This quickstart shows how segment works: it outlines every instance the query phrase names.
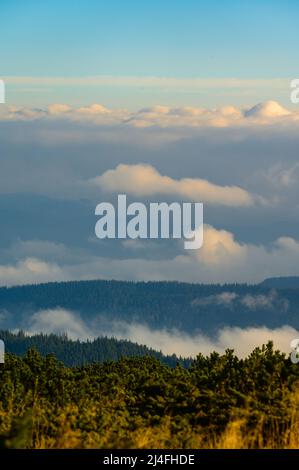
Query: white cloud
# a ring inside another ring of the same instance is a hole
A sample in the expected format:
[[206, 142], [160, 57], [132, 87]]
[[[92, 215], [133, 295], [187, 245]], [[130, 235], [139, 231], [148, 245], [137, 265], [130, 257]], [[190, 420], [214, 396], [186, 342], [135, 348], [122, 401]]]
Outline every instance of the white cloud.
[[290, 352], [290, 341], [298, 336], [298, 331], [291, 327], [285, 326], [272, 330], [266, 327], [254, 328], [223, 328], [212, 338], [202, 334], [198, 334], [193, 336], [174, 330], [152, 330], [146, 326], [137, 324], [116, 324], [112, 334], [118, 338], [126, 338], [132, 341], [147, 345], [166, 354], [176, 354], [184, 357], [189, 356], [194, 357], [199, 353], [207, 355], [214, 351], [223, 354], [227, 348], [234, 349], [236, 354], [240, 357], [244, 357], [251, 353], [254, 348], [266, 344], [269, 340], [273, 341], [276, 348], [286, 353]]
[[289, 304], [288, 300], [279, 296], [277, 292], [273, 289], [268, 294], [249, 294], [241, 295], [231, 291], [224, 291], [218, 294], [193, 299], [191, 304], [196, 306], [217, 305], [229, 308], [233, 306], [236, 308], [241, 305], [249, 310], [278, 309], [282, 312], [285, 312], [288, 308]]
[[109, 114], [112, 112], [101, 104], [93, 104], [87, 107], [82, 107], [76, 110], [77, 113], [82, 114], [102, 115]]
[[0, 265], [0, 286], [7, 286], [20, 284], [41, 283], [39, 282], [54, 281], [65, 280], [65, 275], [63, 269], [54, 263], [48, 263], [40, 259], [34, 258], [27, 258], [18, 262], [14, 265]]
[[58, 115], [66, 113], [71, 111], [71, 107], [69, 105], [65, 104], [52, 104], [48, 106], [48, 113], [51, 115]]
[[143, 164], [133, 165], [119, 164], [115, 169], [107, 171], [100, 176], [92, 179], [91, 183], [100, 186], [103, 190], [113, 192], [123, 192], [140, 196], [147, 196], [155, 194], [159, 194], [176, 195], [181, 198], [186, 198], [190, 200], [230, 206], [247, 206], [253, 204], [253, 197], [245, 190], [236, 186], [222, 186], [214, 184], [206, 180], [198, 178], [184, 178], [176, 180], [168, 176], [163, 176], [152, 166]]
[[208, 225], [205, 225], [204, 236], [204, 242], [201, 250], [196, 252], [196, 256], [200, 262], [208, 266], [217, 266], [226, 265], [226, 263], [240, 262], [244, 262], [248, 254], [248, 248], [245, 244], [241, 244], [236, 241], [233, 234], [226, 230], [220, 230]]
[[43, 118], [54, 119], [63, 119], [71, 121], [88, 122], [98, 125], [113, 125], [140, 128], [146, 128], [150, 127], [191, 129], [202, 128], [250, 127], [259, 126], [292, 124], [299, 125], [299, 114], [297, 110], [290, 111], [274, 101], [266, 101], [249, 108], [238, 108], [230, 105], [214, 109], [188, 106], [174, 107], [159, 105], [134, 111], [126, 109], [109, 109], [100, 103], [96, 103], [86, 106], [75, 108], [63, 103], [50, 104], [46, 109], [11, 106], [0, 106], [0, 120], [34, 120]]
[[58, 308], [56, 309], [51, 309], [41, 310], [33, 314], [30, 318], [28, 326], [26, 328], [27, 334], [50, 333], [61, 334], [66, 333], [70, 339], [77, 339], [86, 340], [94, 337], [89, 328], [84, 323], [79, 316], [68, 310]]
[[273, 118], [283, 116], [287, 116], [291, 114], [292, 113], [283, 107], [278, 103], [274, 101], [266, 101], [268, 102], [260, 103], [251, 108], [244, 112], [246, 117], [269, 118]]
[[266, 125], [272, 125], [276, 122], [298, 122], [299, 117], [299, 113], [296, 111], [291, 112], [284, 108], [278, 103], [274, 101], [267, 101], [258, 104], [250, 108], [240, 109], [233, 106], [226, 106], [216, 109], [212, 109], [189, 107], [174, 108], [162, 106], [156, 106], [149, 108], [145, 108], [131, 114], [127, 122], [136, 127], [143, 127], [158, 126], [163, 128], [174, 127], [189, 127], [193, 128], [200, 127], [224, 127]]
[[270, 329], [265, 327], [257, 328], [252, 327], [243, 329], [241, 328], [225, 328], [219, 332], [216, 345], [220, 348], [220, 352], [228, 348], [234, 349], [238, 355], [243, 357], [247, 355], [256, 347], [266, 343], [270, 340], [274, 342], [274, 347], [286, 353], [290, 353], [290, 344], [291, 340], [298, 337], [298, 331], [289, 326], [284, 326], [276, 329]]

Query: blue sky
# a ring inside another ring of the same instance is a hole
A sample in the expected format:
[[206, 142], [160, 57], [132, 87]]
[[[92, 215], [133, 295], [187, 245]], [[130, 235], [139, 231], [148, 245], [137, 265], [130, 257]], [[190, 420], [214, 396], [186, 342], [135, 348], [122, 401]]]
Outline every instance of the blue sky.
[[[276, 78], [284, 77], [289, 79], [297, 76], [298, 62], [297, 32], [299, 12], [299, 3], [295, 0], [255, 0], [248, 2], [232, 0], [218, 1], [185, 0], [117, 1], [81, 0], [73, 1], [1, 0], [0, 10], [1, 22], [0, 38], [1, 76], [61, 77], [114, 76], [196, 78], [210, 78], [233, 77], [245, 79]], [[116, 89], [107, 87], [100, 95], [104, 95], [105, 104], [115, 106], [118, 100], [121, 105], [144, 105], [148, 99], [149, 104], [162, 98], [167, 103], [179, 100], [175, 95], [159, 96], [158, 90], [145, 92], [141, 86], [134, 89], [124, 87]], [[84, 90], [78, 98], [76, 89], [56, 88], [54, 93], [51, 89], [35, 86], [29, 95], [25, 93], [29, 89], [19, 88], [15, 95], [12, 88], [12, 101], [50, 101], [56, 97], [76, 102], [93, 101], [95, 90]], [[178, 98], [187, 102], [194, 99], [193, 95]], [[211, 96], [211, 106], [218, 101]], [[242, 100], [233, 95], [233, 102]]]
[[187, 77], [199, 76], [208, 77], [283, 77], [297, 73], [297, 34], [299, 6], [297, 0], [262, 0], [249, 2], [228, 0], [211, 2], [196, 0], [179, 1], [159, 0], [143, 1], [95, 1], [91, 0], [42, 2], [31, 0], [24, 2], [13, 0], [1, 0], [1, 57], [5, 75], [65, 75], [69, 76], [96, 75], [145, 75]]

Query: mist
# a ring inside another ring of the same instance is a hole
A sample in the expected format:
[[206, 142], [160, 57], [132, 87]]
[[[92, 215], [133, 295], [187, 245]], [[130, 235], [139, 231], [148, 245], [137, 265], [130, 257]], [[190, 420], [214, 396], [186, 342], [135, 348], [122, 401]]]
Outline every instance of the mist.
[[246, 357], [253, 349], [272, 340], [275, 348], [288, 354], [291, 350], [290, 345], [291, 341], [299, 337], [299, 332], [293, 327], [286, 325], [273, 329], [265, 327], [225, 327], [221, 329], [213, 336], [202, 334], [191, 335], [176, 329], [152, 329], [147, 324], [119, 321], [112, 321], [102, 316], [98, 316], [89, 324], [83, 320], [79, 314], [65, 309], [49, 309], [36, 312], [29, 318], [24, 329], [27, 335], [42, 333], [66, 334], [70, 339], [84, 341], [103, 336], [113, 337], [117, 339], [126, 339], [139, 344], [145, 345], [169, 355], [173, 354], [184, 357], [195, 357], [200, 353], [207, 355], [214, 351], [223, 354], [227, 348], [233, 349], [238, 357]]

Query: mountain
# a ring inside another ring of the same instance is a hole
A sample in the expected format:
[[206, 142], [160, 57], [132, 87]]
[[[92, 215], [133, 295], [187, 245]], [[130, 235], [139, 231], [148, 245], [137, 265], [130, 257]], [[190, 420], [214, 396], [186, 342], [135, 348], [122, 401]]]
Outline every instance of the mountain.
[[283, 289], [299, 289], [299, 276], [289, 276], [285, 277], [274, 277], [265, 279], [264, 281], [260, 283], [261, 288], [262, 287], [268, 288]]
[[[126, 325], [144, 325], [152, 330], [176, 330], [192, 334], [198, 331], [212, 335], [225, 326], [238, 326], [243, 328], [253, 326], [266, 326], [273, 329], [286, 324], [299, 329], [299, 289], [282, 288], [264, 285], [230, 284], [223, 285], [213, 284], [193, 284], [174, 282], [131, 282], [97, 280], [93, 281], [82, 281], [51, 283], [0, 288], [0, 328], [4, 330], [20, 329], [34, 333], [41, 331], [59, 333], [73, 330], [79, 337], [102, 336], [113, 336], [127, 338], [127, 334], [115, 334], [116, 328], [119, 333], [126, 331]], [[141, 335], [140, 343], [144, 342]]]
[[111, 361], [116, 361], [124, 357], [139, 357], [150, 356], [171, 367], [175, 367], [179, 363], [184, 366], [188, 366], [192, 360], [179, 358], [174, 355], [170, 356], [163, 355], [162, 353], [154, 350], [143, 345], [139, 345], [130, 341], [124, 340], [118, 340], [114, 338], [100, 337], [91, 341], [75, 341], [70, 339], [65, 335], [59, 335], [51, 334], [47, 335], [43, 334], [28, 336], [21, 332], [14, 334], [8, 331], [0, 331], [0, 338], [4, 341], [6, 352], [22, 356], [30, 349], [34, 348], [43, 356], [50, 354], [54, 354], [58, 360], [62, 361], [66, 366], [79, 366], [87, 364]]

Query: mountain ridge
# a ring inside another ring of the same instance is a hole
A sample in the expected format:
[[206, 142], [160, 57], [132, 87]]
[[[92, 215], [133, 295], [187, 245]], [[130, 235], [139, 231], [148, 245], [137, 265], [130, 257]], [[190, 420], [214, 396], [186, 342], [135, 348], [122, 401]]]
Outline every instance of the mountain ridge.
[[[49, 327], [55, 326], [55, 317], [63, 315], [70, 321], [78, 321], [79, 328], [82, 323], [91, 331], [96, 323], [100, 332], [110, 332], [114, 324], [144, 324], [152, 330], [177, 330], [191, 334], [201, 332], [212, 335], [224, 327], [262, 327], [276, 328], [286, 325], [299, 329], [299, 289], [281, 288], [263, 283], [255, 285], [241, 284], [193, 284], [174, 282], [143, 282], [92, 280], [49, 283], [0, 288], [0, 328], [6, 330], [22, 329], [26, 331], [50, 331], [42, 328], [45, 324], [45, 317]], [[63, 324], [58, 332], [65, 332]]]

